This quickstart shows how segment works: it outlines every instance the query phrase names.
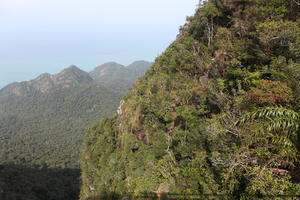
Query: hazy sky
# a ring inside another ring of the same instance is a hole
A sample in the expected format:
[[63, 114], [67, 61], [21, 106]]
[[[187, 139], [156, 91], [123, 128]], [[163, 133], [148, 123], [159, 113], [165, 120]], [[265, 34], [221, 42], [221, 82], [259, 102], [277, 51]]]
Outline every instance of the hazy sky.
[[144, 60], [153, 61], [176, 37], [179, 27], [185, 23], [186, 16], [192, 15], [199, 0], [0, 0], [0, 88], [9, 83], [15, 81], [29, 80], [44, 72], [55, 73], [72, 64], [88, 71], [107, 61], [115, 61], [126, 65], [136, 60]]

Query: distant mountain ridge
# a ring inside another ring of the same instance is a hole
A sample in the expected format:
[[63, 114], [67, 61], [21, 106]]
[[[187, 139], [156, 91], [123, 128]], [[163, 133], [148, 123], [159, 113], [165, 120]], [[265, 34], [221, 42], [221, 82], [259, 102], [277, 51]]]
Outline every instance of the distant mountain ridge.
[[141, 76], [149, 69], [152, 64], [152, 63], [145, 61], [137, 61], [127, 66], [121, 65], [115, 62], [109, 62], [99, 66], [89, 73], [92, 78], [97, 82], [106, 87], [116, 92], [121, 93], [125, 93], [132, 84], [134, 82], [131, 80], [136, 80], [137, 78]]
[[0, 97], [3, 93], [21, 96], [31, 91], [46, 93], [52, 90], [59, 89], [65, 89], [73, 87], [82, 84], [98, 83], [111, 90], [118, 93], [125, 93], [127, 90], [137, 78], [145, 73], [150, 67], [152, 63], [145, 61], [137, 61], [126, 67], [122, 65], [115, 62], [109, 62], [101, 65], [97, 67], [92, 71], [88, 73], [78, 68], [77, 66], [73, 65], [61, 71], [60, 73], [54, 74], [45, 73], [30, 81], [17, 82], [10, 84], [6, 86], [0, 90]]
[[53, 89], [59, 89], [57, 88], [63, 89], [73, 87], [80, 84], [85, 83], [92, 83], [94, 80], [90, 77], [88, 73], [82, 70], [75, 66], [71, 66], [60, 72], [61, 73], [50, 75], [52, 74], [46, 73], [42, 74], [36, 78], [30, 81], [26, 81], [18, 83], [14, 83], [10, 84], [2, 89], [0, 92], [6, 92], [20, 96], [25, 92], [29, 92], [31, 90], [35, 90], [42, 93], [46, 93]]
[[134, 72], [143, 74], [149, 69], [149, 65], [150, 66], [154, 63], [150, 63], [146, 61], [140, 60], [142, 61], [136, 61], [126, 67], [132, 71], [136, 71]]
[[142, 62], [135, 62], [131, 65], [135, 66], [141, 63], [141, 67], [134, 70], [119, 64], [112, 62], [102, 65], [89, 73], [84, 71], [73, 65], [56, 74], [45, 73], [30, 81], [16, 82], [8, 85], [0, 90], [0, 151], [3, 155], [2, 161], [9, 161], [17, 164], [38, 165], [45, 165], [51, 167], [66, 167], [79, 168], [79, 151], [86, 128], [95, 123], [101, 118], [112, 114], [116, 111], [122, 96], [138, 77], [137, 74], [144, 74], [145, 68], [150, 67], [151, 63], [144, 61]]

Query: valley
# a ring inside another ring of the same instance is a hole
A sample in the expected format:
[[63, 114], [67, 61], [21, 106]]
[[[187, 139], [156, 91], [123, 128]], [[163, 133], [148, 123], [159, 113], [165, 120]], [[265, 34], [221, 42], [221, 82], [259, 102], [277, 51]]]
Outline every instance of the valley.
[[[55, 194], [55, 190], [59, 189], [62, 193], [55, 197], [51, 194], [47, 195], [44, 199], [64, 200], [77, 198], [79, 193], [80, 176], [79, 163], [80, 151], [87, 128], [97, 122], [102, 118], [116, 112], [123, 95], [138, 77], [142, 75], [152, 64], [145, 61], [138, 61], [133, 63], [134, 69], [130, 69], [131, 65], [127, 67], [118, 64], [118, 72], [114, 67], [116, 63], [107, 63], [88, 73], [75, 66], [71, 66], [54, 75], [48, 74], [43, 74], [33, 80], [19, 83], [13, 83], [0, 90], [0, 167], [0, 175], [5, 174], [4, 180], [0, 178], [0, 188], [4, 187], [5, 192], [0, 191], [0, 199], [14, 199], [13, 196], [1, 196], [6, 194], [23, 196], [23, 200], [39, 199], [35, 193], [29, 193], [39, 185], [46, 187], [42, 191]], [[27, 189], [10, 189], [10, 181], [16, 181], [19, 188], [28, 181]], [[53, 183], [53, 191], [45, 189]], [[64, 191], [67, 192], [68, 197], [63, 195]]]
[[300, 196], [300, 2], [296, 0], [201, 0], [193, 16], [189, 17], [180, 28], [177, 37], [153, 62], [137, 61], [127, 66], [112, 62], [106, 63], [87, 73], [75, 66], [71, 66], [56, 74], [42, 74], [34, 80], [10, 84], [0, 90], [0, 200], [120, 200], [161, 199], [238, 200], [297, 200]]

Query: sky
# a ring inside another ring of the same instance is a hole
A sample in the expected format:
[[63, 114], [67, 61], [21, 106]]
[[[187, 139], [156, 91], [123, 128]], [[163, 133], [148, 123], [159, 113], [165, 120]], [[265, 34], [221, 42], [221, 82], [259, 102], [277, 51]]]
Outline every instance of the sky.
[[43, 73], [56, 73], [71, 65], [75, 65], [84, 70], [89, 71], [101, 64], [111, 61], [115, 61], [126, 66], [136, 60], [143, 60], [152, 61], [163, 52], [176, 37], [179, 32], [179, 27], [185, 23], [186, 17], [194, 14], [199, 0], [76, 0], [0, 0], [0, 88], [11, 82], [30, 80]]

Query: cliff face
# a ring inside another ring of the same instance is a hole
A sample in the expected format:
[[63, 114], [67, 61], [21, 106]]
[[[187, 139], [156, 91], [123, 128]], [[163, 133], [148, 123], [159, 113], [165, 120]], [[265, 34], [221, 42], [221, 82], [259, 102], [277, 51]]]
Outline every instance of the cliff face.
[[85, 145], [81, 163], [82, 167], [82, 178], [81, 199], [115, 199], [129, 192], [136, 196], [146, 193], [153, 193], [158, 196], [162, 193], [175, 193], [181, 195], [195, 194], [207, 199], [250, 199], [261, 197], [272, 200], [275, 195], [295, 194], [298, 187], [299, 174], [297, 170], [298, 162], [299, 109], [300, 73], [300, 7], [295, 0], [246, 0], [242, 1], [220, 0], [209, 0], [203, 4], [181, 29], [177, 38], [163, 54], [157, 58], [154, 64], [144, 77], [140, 79], [125, 97], [117, 116], [105, 119], [90, 129], [85, 141]]

